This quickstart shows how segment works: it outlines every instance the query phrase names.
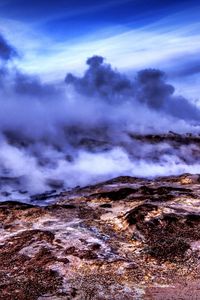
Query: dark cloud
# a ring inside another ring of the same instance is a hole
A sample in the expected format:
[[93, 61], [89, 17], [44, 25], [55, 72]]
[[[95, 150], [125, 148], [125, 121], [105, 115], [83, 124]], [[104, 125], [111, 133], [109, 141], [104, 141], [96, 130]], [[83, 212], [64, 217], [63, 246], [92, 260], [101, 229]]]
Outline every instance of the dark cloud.
[[94, 97], [107, 98], [110, 102], [122, 96], [129, 95], [133, 92], [133, 88], [132, 83], [125, 75], [121, 74], [116, 70], [112, 69], [111, 65], [104, 63], [104, 58], [99, 56], [93, 56], [87, 60], [87, 65], [89, 66], [82, 78], [79, 78], [70, 73], [66, 75], [65, 83], [73, 85], [76, 91], [83, 95]]
[[9, 44], [1, 34], [0, 35], [0, 59], [4, 61], [8, 61], [18, 56], [18, 54], [15, 48]]
[[152, 109], [161, 111], [181, 119], [192, 119], [196, 121], [200, 119], [200, 110], [186, 99], [175, 94], [175, 88], [167, 82], [165, 73], [160, 70], [154, 69], [146, 69], [138, 72], [135, 79], [131, 80], [111, 67], [111, 65], [105, 63], [103, 57], [99, 56], [93, 56], [87, 60], [88, 68], [82, 77], [77, 77], [72, 74], [67, 74], [65, 81], [68, 85], [72, 85], [76, 91], [82, 95], [93, 98], [97, 97], [109, 101], [109, 103], [115, 102], [115, 100], [126, 101], [132, 102], [135, 105], [140, 105], [137, 103], [141, 103]]
[[169, 98], [167, 103], [165, 105], [165, 111], [171, 115], [184, 120], [189, 121], [194, 121], [198, 124], [200, 120], [200, 109], [196, 106], [191, 103], [185, 98], [181, 96], [176, 96]]
[[15, 73], [14, 80], [14, 89], [17, 94], [25, 95], [29, 95], [33, 97], [37, 96], [44, 97], [54, 97], [58, 96], [59, 92], [59, 90], [56, 86], [52, 84], [42, 83], [39, 77], [37, 76], [28, 75], [18, 71]]
[[5, 79], [6, 75], [7, 77], [8, 72], [6, 68], [5, 67], [1, 67], [0, 70], [0, 88], [3, 88]]
[[162, 71], [154, 69], [147, 69], [139, 72], [136, 79], [137, 85], [137, 99], [142, 102], [153, 108], [158, 108], [158, 109], [162, 108], [164, 104], [174, 92], [175, 90], [173, 86], [165, 82], [165, 75]]
[[200, 111], [198, 107], [193, 104], [188, 100], [182, 96], [175, 95], [175, 88], [171, 85], [166, 82], [166, 77], [165, 73], [159, 70], [153, 69], [148, 69], [139, 72], [137, 78], [137, 88], [138, 86], [137, 98], [142, 102], [146, 103], [151, 108], [160, 110], [175, 117], [186, 120], [200, 121]]

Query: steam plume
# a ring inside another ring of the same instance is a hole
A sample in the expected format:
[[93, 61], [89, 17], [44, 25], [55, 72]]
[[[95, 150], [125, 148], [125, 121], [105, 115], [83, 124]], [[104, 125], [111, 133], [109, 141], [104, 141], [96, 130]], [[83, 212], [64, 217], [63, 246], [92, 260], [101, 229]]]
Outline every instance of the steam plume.
[[133, 79], [114, 69], [100, 56], [93, 56], [87, 60], [88, 68], [81, 78], [68, 73], [64, 82], [58, 83], [43, 83], [38, 76], [26, 74], [14, 67], [6, 65], [17, 56], [17, 51], [0, 35], [0, 58], [2, 62], [0, 70], [0, 190], [27, 190], [31, 193], [42, 192], [55, 187], [59, 189], [88, 184], [120, 175], [153, 176], [191, 172], [200, 172], [198, 142], [184, 143], [179, 145], [172, 139], [161, 140], [156, 143], [138, 136], [149, 134], [162, 134], [171, 130], [182, 134], [190, 132], [197, 136], [200, 128], [199, 120], [200, 112], [198, 108], [185, 98], [176, 94], [174, 87], [167, 82], [165, 74], [161, 70], [149, 69], [139, 71]]

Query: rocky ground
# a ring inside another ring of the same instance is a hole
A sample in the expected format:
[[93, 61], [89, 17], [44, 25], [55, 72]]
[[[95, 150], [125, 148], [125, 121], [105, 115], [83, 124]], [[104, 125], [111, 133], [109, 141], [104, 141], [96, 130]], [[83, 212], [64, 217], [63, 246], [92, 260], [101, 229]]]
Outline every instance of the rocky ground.
[[0, 300], [57, 300], [78, 299], [82, 300], [97, 299], [129, 300], [134, 299], [200, 299], [200, 175], [186, 175], [176, 177], [159, 178], [155, 180], [146, 180], [129, 177], [121, 177], [93, 186], [76, 189], [56, 195], [56, 203], [45, 207], [8, 201], [0, 203]]

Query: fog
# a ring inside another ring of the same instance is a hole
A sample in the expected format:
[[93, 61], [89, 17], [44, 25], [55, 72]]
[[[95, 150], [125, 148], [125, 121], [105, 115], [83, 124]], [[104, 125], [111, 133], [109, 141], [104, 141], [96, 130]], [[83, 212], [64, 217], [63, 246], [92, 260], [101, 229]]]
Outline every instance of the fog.
[[[132, 79], [109, 65], [103, 57], [94, 55], [86, 59], [87, 68], [82, 77], [67, 73], [62, 82], [44, 83], [40, 79], [37, 75], [27, 75], [17, 68], [14, 62], [19, 56], [16, 49], [7, 42], [4, 37], [0, 35], [0, 175], [1, 179], [0, 184], [2, 195], [7, 191], [26, 191], [30, 194], [41, 193], [55, 188], [59, 190], [67, 189], [79, 185], [83, 186], [121, 175], [145, 177], [165, 176], [188, 172], [193, 173], [200, 173], [200, 166], [198, 162], [200, 157], [198, 138], [200, 131], [200, 109], [182, 95], [177, 95], [174, 86], [168, 82], [167, 77], [161, 70], [153, 69], [139, 70]], [[169, 131], [184, 135], [191, 132], [196, 140], [178, 142], [173, 139], [175, 135]], [[143, 138], [149, 134], [167, 134], [169, 138], [155, 142], [149, 138]]]

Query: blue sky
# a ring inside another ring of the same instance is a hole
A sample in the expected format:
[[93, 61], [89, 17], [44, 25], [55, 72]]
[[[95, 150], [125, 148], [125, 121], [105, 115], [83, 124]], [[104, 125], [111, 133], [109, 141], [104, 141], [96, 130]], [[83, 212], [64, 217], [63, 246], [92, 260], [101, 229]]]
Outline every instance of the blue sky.
[[111, 63], [119, 69], [131, 74], [140, 68], [151, 67], [161, 68], [166, 71], [171, 79], [178, 84], [178, 91], [183, 89], [192, 96], [197, 97], [198, 91], [198, 80], [200, 69], [200, 6], [199, 1], [193, 1], [123, 0], [98, 1], [86, 0], [50, 1], [0, 0], [0, 30], [11, 43], [16, 46], [22, 57], [17, 63], [19, 67], [30, 73], [40, 73], [44, 80], [51, 80], [64, 78], [66, 72], [71, 71], [80, 73], [84, 70], [86, 58], [95, 54], [102, 55]]
[[46, 1], [32, 0], [27, 1], [25, 0], [2, 0], [0, 4], [1, 8], [1, 14], [8, 17], [25, 21], [32, 21], [48, 19], [49, 20], [58, 19], [62, 17], [67, 19], [70, 16], [72, 20], [80, 17], [81, 15], [83, 20], [85, 15], [88, 23], [91, 21], [95, 23], [102, 20], [102, 16], [110, 22], [127, 22], [127, 20], [134, 20], [138, 15], [149, 16], [153, 16], [157, 18], [161, 17], [169, 13], [176, 12], [176, 11], [199, 6], [199, 1], [195, 0], [188, 1], [184, 0], [173, 1], [171, 0], [161, 0], [163, 1], [155, 0], [103, 0], [99, 1], [89, 0], [64, 0], [54, 1], [50, 0]]
[[[117, 26], [127, 26], [131, 28], [138, 28], [142, 26], [150, 24], [170, 15], [185, 11], [188, 19], [188, 12], [191, 8], [196, 12], [199, 8], [199, 1], [187, 1], [181, 0], [176, 1], [166, 0], [161, 1], [155, 0], [110, 0], [104, 1], [84, 0], [74, 0], [44, 1], [32, 0], [28, 1], [22, 0], [2, 0], [0, 4], [0, 15], [1, 17], [25, 23], [36, 28], [58, 40], [64, 40], [69, 37], [77, 37], [104, 27]], [[189, 19], [193, 20], [193, 13], [189, 14]]]

